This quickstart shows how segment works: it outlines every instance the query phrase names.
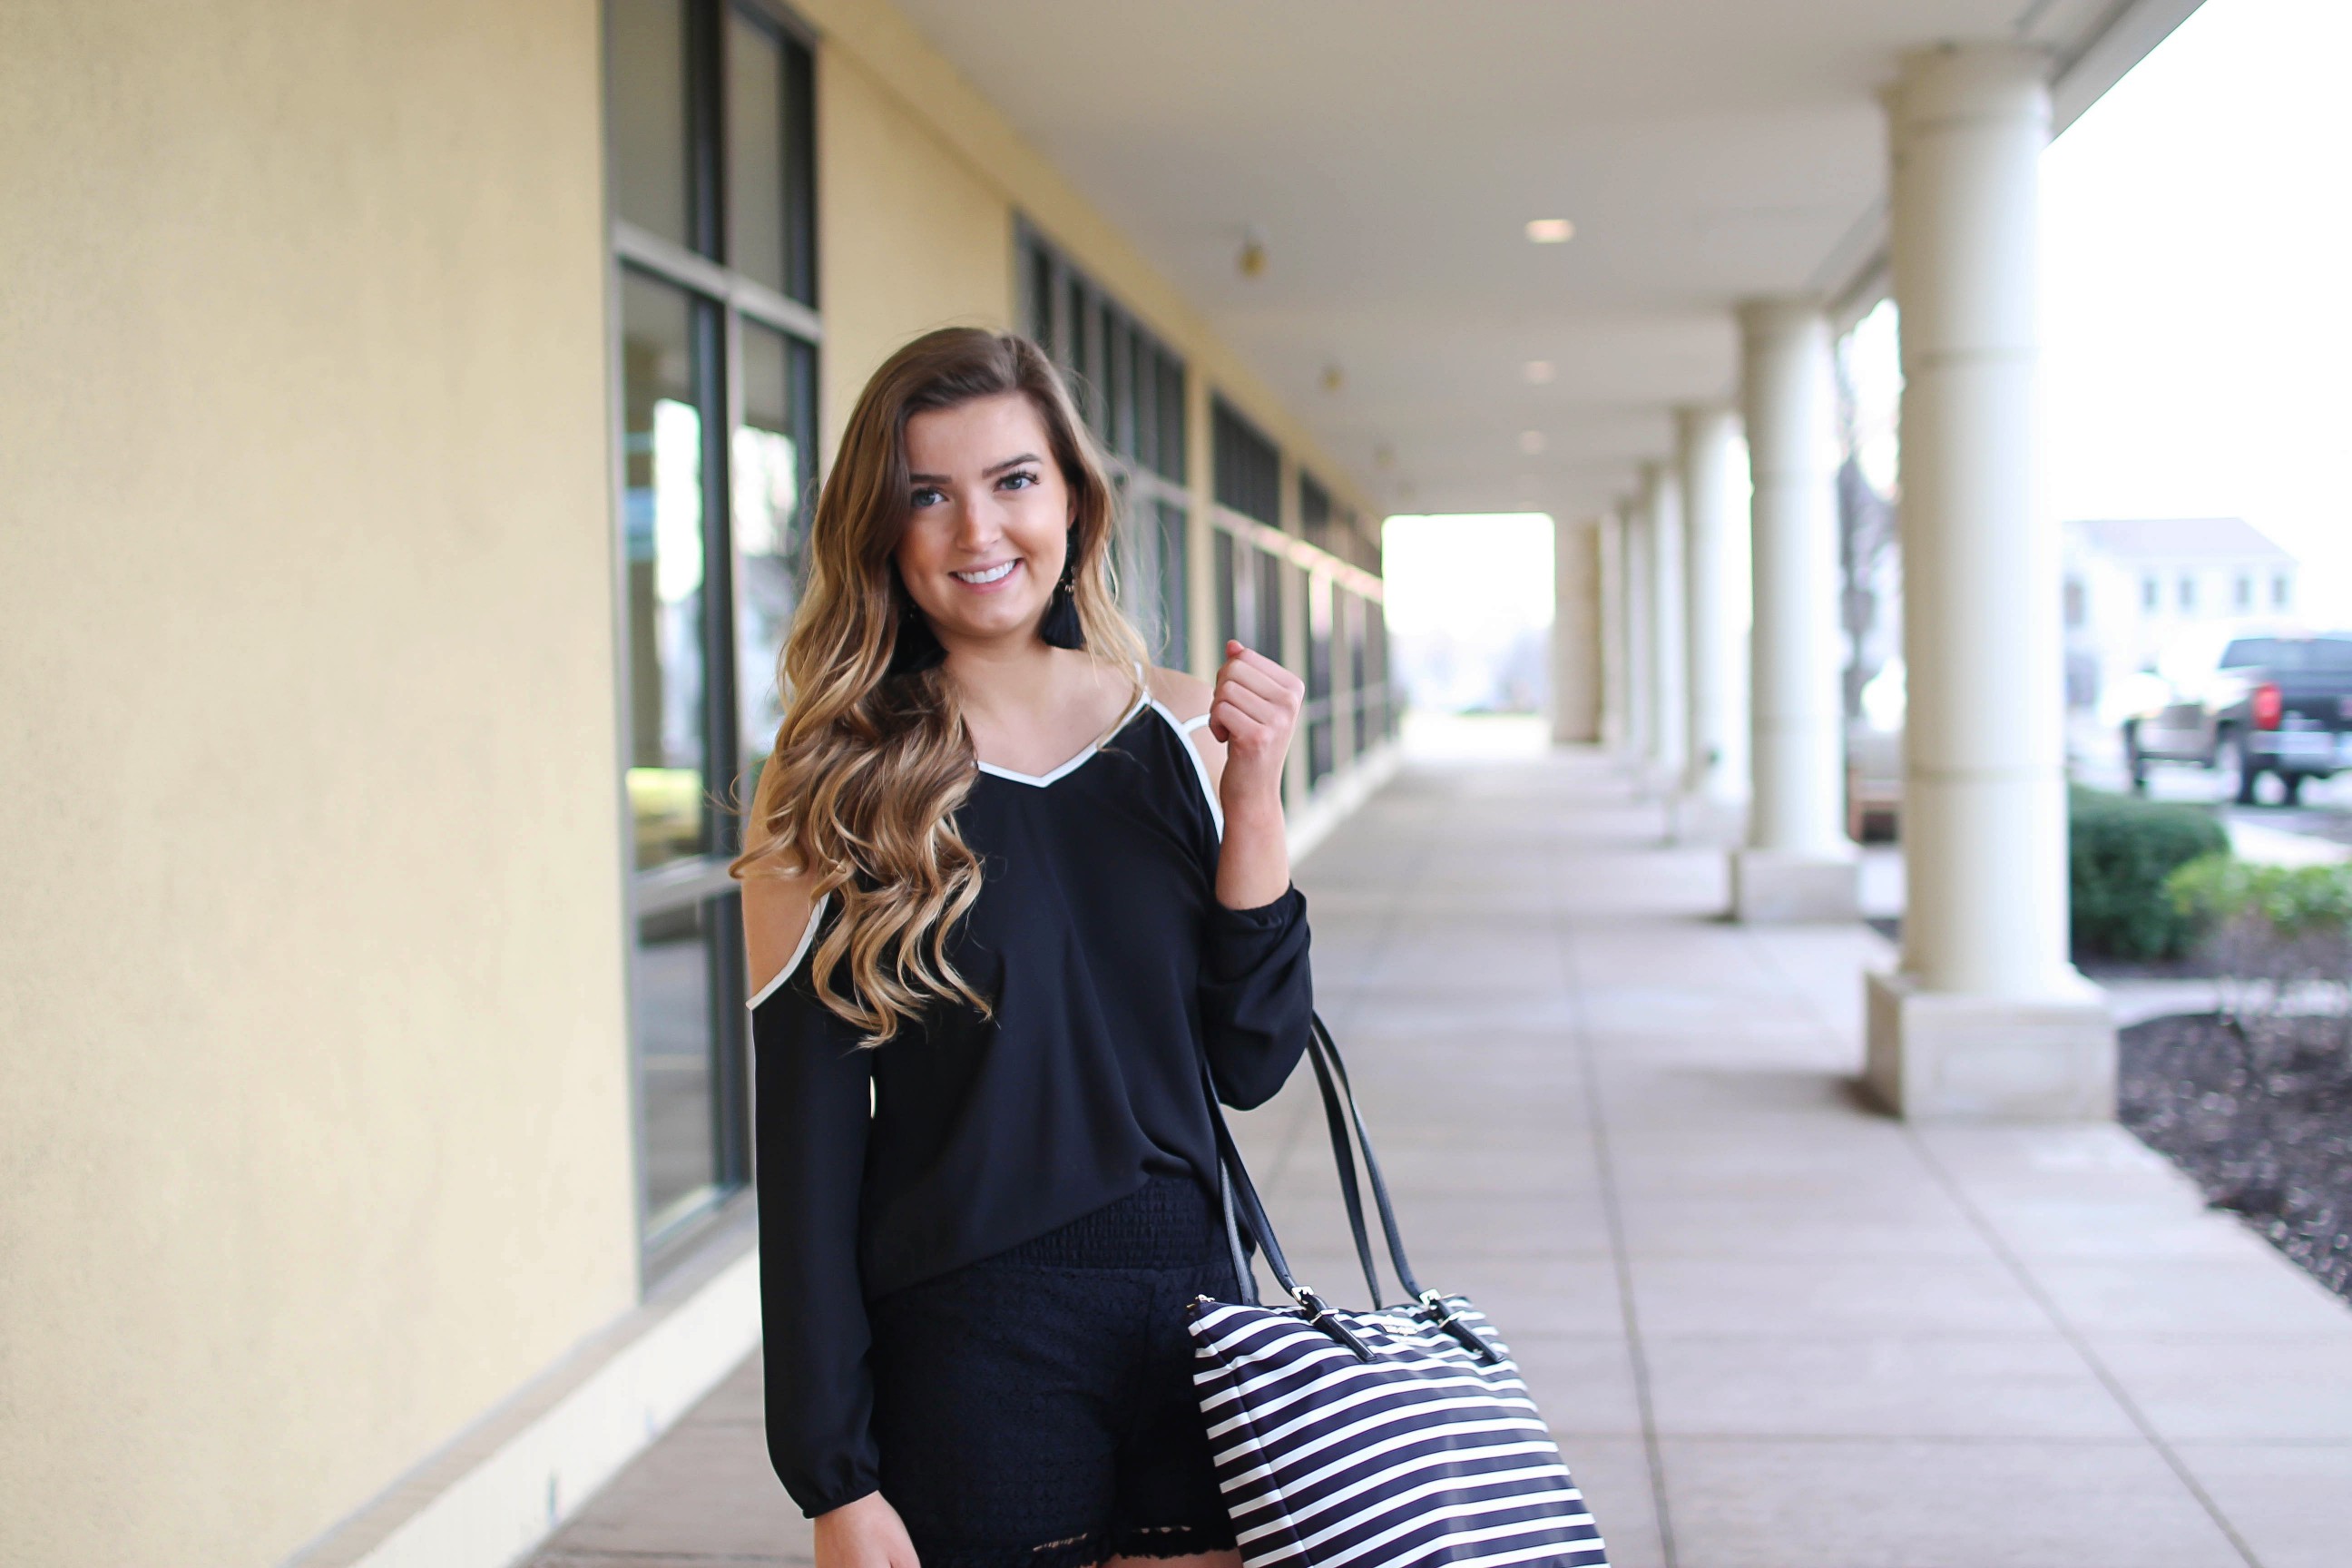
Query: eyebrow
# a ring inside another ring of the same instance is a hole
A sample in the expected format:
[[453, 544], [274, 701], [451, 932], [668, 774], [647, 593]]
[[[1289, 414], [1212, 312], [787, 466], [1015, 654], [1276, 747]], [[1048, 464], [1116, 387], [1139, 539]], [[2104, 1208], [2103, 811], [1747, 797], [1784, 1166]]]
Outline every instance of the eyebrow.
[[[1024, 453], [1001, 460], [982, 470], [982, 477], [992, 476], [1021, 465], [1041, 462], [1041, 458], [1034, 453]], [[949, 482], [949, 476], [919, 472], [909, 474], [909, 482], [938, 485]]]

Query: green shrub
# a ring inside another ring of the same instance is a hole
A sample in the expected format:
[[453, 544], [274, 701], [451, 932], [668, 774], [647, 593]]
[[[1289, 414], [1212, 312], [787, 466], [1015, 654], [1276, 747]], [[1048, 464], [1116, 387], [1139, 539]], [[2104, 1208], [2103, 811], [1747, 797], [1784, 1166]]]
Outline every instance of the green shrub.
[[2186, 952], [2200, 929], [2198, 917], [2166, 895], [2166, 879], [2179, 868], [2207, 856], [2227, 852], [2227, 834], [2211, 815], [2197, 806], [2158, 803], [2078, 788], [2070, 793], [2070, 873], [2073, 944], [2076, 952], [2135, 959], [2169, 958]]
[[2166, 879], [2165, 891], [2175, 910], [2203, 931], [2243, 919], [2257, 920], [2280, 940], [2293, 941], [2315, 934], [2341, 931], [2352, 926], [2352, 865], [2326, 864], [2290, 867], [2247, 863], [2220, 852], [2183, 864]]
[[2279, 1047], [2316, 1047], [2339, 1052], [2352, 1047], [2352, 865], [2273, 866], [2250, 864], [2217, 853], [2179, 867], [2166, 881], [2167, 902], [2196, 929], [2222, 977], [2221, 1005], [2252, 1050], [2274, 1054]]

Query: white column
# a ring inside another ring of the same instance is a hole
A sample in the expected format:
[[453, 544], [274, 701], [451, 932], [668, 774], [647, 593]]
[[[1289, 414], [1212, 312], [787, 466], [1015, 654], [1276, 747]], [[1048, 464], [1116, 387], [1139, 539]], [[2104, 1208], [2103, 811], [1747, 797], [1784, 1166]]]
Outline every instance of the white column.
[[2114, 1114], [2114, 1036], [2102, 998], [2069, 965], [2060, 570], [2056, 532], [2040, 514], [2035, 495], [2039, 171], [2050, 121], [2046, 57], [2027, 47], [1999, 44], [1942, 47], [1908, 54], [1890, 96], [1893, 265], [1906, 382], [1900, 431], [1905, 647], [1908, 688], [1902, 824], [1908, 896], [1901, 972], [1870, 979], [1868, 1082], [1905, 1115], [2095, 1119]]
[[1687, 762], [1683, 781], [1685, 837], [1718, 832], [1746, 795], [1745, 614], [1733, 596], [1736, 416], [1727, 408], [1685, 408], [1677, 416], [1685, 527], [1685, 679], [1687, 689]]
[[1685, 676], [1684, 525], [1679, 471], [1672, 462], [1659, 461], [1643, 466], [1642, 502], [1650, 541], [1651, 764], [1653, 780], [1670, 801], [1679, 788], [1687, 753], [1687, 689]]
[[1552, 623], [1550, 700], [1552, 742], [1556, 744], [1586, 744], [1601, 740], [1603, 703], [1601, 632], [1601, 580], [1597, 523], [1591, 518], [1573, 521], [1554, 518], [1555, 610]]
[[1622, 624], [1625, 631], [1627, 709], [1626, 761], [1639, 781], [1646, 782], [1647, 761], [1653, 745], [1652, 653], [1650, 625], [1653, 607], [1650, 582], [1652, 570], [1651, 531], [1639, 506], [1622, 501], [1618, 510], [1623, 541]]
[[1734, 918], [1755, 921], [1850, 920], [1856, 914], [1857, 858], [1844, 830], [1843, 705], [1841, 700], [1832, 339], [1825, 312], [1811, 300], [1766, 300], [1743, 306], [1743, 405], [1750, 455], [1753, 604], [1750, 714], [1752, 788], [1748, 846], [1733, 857]]
[[1625, 621], [1626, 542], [1622, 519], [1612, 513], [1596, 520], [1598, 549], [1601, 711], [1599, 740], [1605, 749], [1622, 751], [1631, 744], [1629, 633]]

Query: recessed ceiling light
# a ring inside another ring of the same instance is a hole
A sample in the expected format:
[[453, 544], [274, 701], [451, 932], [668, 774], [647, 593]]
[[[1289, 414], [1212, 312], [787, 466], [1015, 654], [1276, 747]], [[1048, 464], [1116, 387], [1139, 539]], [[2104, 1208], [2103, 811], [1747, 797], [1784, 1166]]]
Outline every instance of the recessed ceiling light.
[[1576, 229], [1571, 220], [1562, 217], [1530, 219], [1526, 226], [1526, 237], [1529, 242], [1538, 244], [1560, 244], [1571, 239]]
[[1546, 360], [1531, 360], [1525, 363], [1523, 369], [1524, 380], [1532, 384], [1542, 384], [1551, 383], [1555, 378], [1556, 369], [1552, 362]]
[[1545, 449], [1547, 443], [1544, 433], [1535, 430], [1528, 430], [1521, 433], [1518, 438], [1519, 448], [1523, 453], [1530, 456], [1538, 454]]

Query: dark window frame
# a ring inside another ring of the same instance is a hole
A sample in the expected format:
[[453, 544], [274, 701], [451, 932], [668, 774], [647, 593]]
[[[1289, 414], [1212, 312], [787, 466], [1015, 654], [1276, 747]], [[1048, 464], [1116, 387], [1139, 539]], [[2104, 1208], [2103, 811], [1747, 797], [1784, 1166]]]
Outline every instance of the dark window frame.
[[1282, 528], [1280, 447], [1256, 426], [1221, 395], [1213, 398], [1211, 421], [1214, 499], [1217, 504], [1269, 527]]
[[1083, 419], [1096, 437], [1111, 470], [1121, 507], [1113, 552], [1121, 599], [1156, 659], [1172, 668], [1190, 669], [1189, 548], [1171, 550], [1171, 534], [1189, 534], [1192, 510], [1184, 424], [1186, 363], [1024, 218], [1015, 218], [1014, 239], [1024, 331], [1063, 370]]
[[1308, 788], [1316, 786], [1337, 768], [1334, 643], [1339, 608], [1335, 596], [1341, 592], [1328, 571], [1309, 572], [1306, 582], [1307, 646], [1306, 691], [1302, 716], [1307, 728]]
[[1301, 468], [1298, 475], [1298, 511], [1300, 534], [1311, 543], [1329, 553], [1344, 558], [1344, 552], [1335, 547], [1331, 537], [1336, 513], [1332, 494], [1310, 473]]
[[[821, 323], [816, 258], [814, 30], [771, 0], [678, 0], [686, 21], [687, 246], [681, 246], [627, 222], [608, 193], [608, 396], [613, 412], [616, 567], [625, 580], [622, 277], [632, 272], [684, 293], [692, 304], [694, 375], [701, 416], [702, 594], [703, 825], [699, 855], [640, 871], [632, 847], [625, 891], [633, 1109], [642, 1281], [649, 1284], [721, 1220], [751, 1179], [750, 1037], [740, 895], [725, 867], [740, 847], [740, 820], [730, 804], [745, 792], [740, 689], [752, 673], [738, 671], [731, 443], [747, 416], [742, 335], [746, 321], [780, 332], [787, 342], [785, 397], [802, 501], [794, 521], [803, 528], [814, 490]], [[646, 925], [698, 910], [707, 952], [712, 1178], [704, 1202], [656, 1232], [649, 1231], [646, 1066], [638, 1023], [639, 944]], [[780, 160], [783, 290], [728, 266], [726, 146], [730, 15], [766, 34], [782, 50], [780, 121], [787, 140]], [[634, 725], [630, 605], [617, 595], [621, 769], [632, 765]], [[608, 5], [604, 89], [609, 139], [615, 89]], [[625, 843], [634, 844], [635, 820], [625, 788], [620, 804]]]

